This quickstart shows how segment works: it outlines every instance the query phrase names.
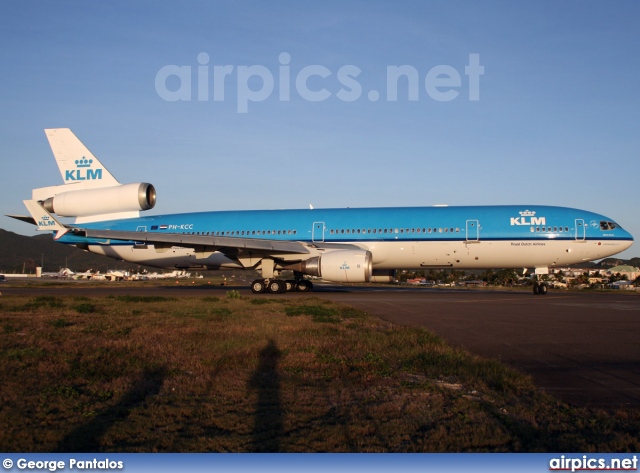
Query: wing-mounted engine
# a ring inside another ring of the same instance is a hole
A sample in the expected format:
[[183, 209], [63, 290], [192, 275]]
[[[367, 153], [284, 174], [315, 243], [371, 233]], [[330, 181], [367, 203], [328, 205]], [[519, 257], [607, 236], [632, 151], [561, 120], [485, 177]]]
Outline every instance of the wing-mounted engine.
[[369, 251], [361, 250], [335, 250], [284, 268], [289, 269], [311, 276], [321, 277], [326, 280], [336, 282], [370, 282], [372, 273], [372, 256]]
[[152, 209], [156, 202], [156, 192], [154, 186], [148, 183], [133, 183], [124, 185], [91, 189], [73, 190], [59, 193], [41, 202], [45, 209], [60, 216], [71, 217], [84, 217], [127, 212], [135, 212]]

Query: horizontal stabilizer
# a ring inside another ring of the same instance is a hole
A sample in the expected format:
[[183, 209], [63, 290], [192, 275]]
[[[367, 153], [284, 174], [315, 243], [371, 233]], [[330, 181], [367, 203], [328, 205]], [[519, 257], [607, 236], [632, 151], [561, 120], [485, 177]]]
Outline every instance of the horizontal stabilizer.
[[33, 225], [37, 225], [37, 224], [34, 218], [30, 216], [14, 215], [5, 215], [8, 217], [16, 219]]
[[57, 233], [55, 239], [59, 238], [70, 230], [70, 228], [62, 224], [51, 215], [38, 201], [30, 200], [23, 201], [37, 226], [39, 231], [56, 231]]

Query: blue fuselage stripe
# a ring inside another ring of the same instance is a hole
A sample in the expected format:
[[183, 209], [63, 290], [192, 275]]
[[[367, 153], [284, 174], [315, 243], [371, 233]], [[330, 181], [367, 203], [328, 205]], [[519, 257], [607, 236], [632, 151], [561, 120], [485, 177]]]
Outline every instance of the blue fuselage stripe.
[[[466, 207], [428, 207], [249, 211], [228, 211], [165, 215], [84, 224], [83, 228], [110, 230], [155, 232], [166, 234], [186, 234], [296, 241], [320, 241], [340, 243], [410, 241], [427, 242], [502, 241], [539, 241], [612, 240], [633, 241], [633, 236], [618, 226], [602, 228], [603, 223], [612, 222], [609, 218], [591, 212], [569, 208], [545, 206], [470, 206]], [[66, 243], [106, 242], [106, 240], [89, 240], [68, 235], [61, 240]], [[110, 241], [110, 244], [128, 244], [124, 242]]]

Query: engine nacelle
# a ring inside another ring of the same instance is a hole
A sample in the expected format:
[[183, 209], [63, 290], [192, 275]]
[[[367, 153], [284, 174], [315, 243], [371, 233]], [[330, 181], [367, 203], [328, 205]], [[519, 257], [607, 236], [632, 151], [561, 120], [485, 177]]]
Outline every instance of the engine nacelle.
[[369, 282], [372, 274], [372, 256], [369, 251], [361, 250], [335, 250], [309, 259], [291, 267], [287, 267], [287, 269], [293, 269], [307, 275], [320, 277], [326, 280], [337, 282]]
[[82, 217], [123, 212], [146, 210], [153, 208], [156, 202], [156, 192], [154, 186], [148, 183], [133, 183], [124, 185], [92, 189], [78, 190], [60, 193], [51, 198], [46, 199], [42, 204], [48, 212], [67, 217]]

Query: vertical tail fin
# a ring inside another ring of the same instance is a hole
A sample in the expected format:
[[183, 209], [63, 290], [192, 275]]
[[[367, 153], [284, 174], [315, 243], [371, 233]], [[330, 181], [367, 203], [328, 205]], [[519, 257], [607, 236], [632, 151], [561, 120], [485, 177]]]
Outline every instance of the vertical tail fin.
[[57, 129], [46, 129], [45, 132], [65, 184], [77, 184], [82, 183], [82, 188], [95, 188], [118, 185], [119, 183], [115, 178], [75, 135], [69, 128], [59, 128]]

